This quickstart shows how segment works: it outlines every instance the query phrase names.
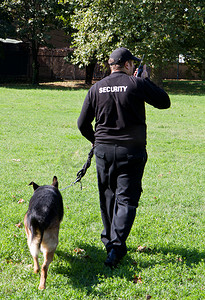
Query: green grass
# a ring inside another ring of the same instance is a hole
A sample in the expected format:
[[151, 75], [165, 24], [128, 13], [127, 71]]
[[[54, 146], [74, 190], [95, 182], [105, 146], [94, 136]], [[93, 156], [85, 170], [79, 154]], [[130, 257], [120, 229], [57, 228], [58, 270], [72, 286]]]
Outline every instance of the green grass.
[[[41, 185], [51, 183], [54, 175], [58, 177], [60, 188], [64, 188], [74, 181], [77, 173], [86, 161], [91, 146], [79, 133], [76, 123], [87, 89], [50, 88], [46, 87], [33, 88], [25, 85], [0, 86], [0, 117], [1, 127], [0, 136], [1, 140], [0, 155], [1, 166], [0, 179], [0, 299], [146, 299], [148, 294], [154, 299], [181, 299], [200, 300], [205, 299], [205, 251], [204, 242], [205, 238], [204, 165], [204, 116], [205, 86], [203, 82], [165, 81], [165, 88], [170, 94], [172, 105], [169, 110], [158, 110], [147, 105], [148, 143], [147, 148], [149, 156], [143, 179], [143, 192], [134, 225], [127, 242], [128, 254], [116, 270], [106, 269], [103, 263], [106, 257], [105, 250], [100, 240], [100, 235], [102, 228], [99, 205], [94, 158], [86, 176], [82, 179], [83, 189], [77, 184], [62, 192], [64, 203], [65, 213], [60, 232], [60, 241], [53, 261], [50, 266], [47, 281], [47, 290], [38, 291], [39, 275], [34, 274], [31, 266], [32, 258], [28, 249], [23, 225], [19, 228], [14, 225], [22, 222], [33, 192], [29, 184], [32, 180]], [[147, 247], [145, 252], [136, 251], [139, 245]], [[133, 278], [141, 276], [141, 281], [134, 283]], [[76, 247], [85, 250], [79, 253], [75, 252]], [[20, 198], [25, 201], [19, 204]]]

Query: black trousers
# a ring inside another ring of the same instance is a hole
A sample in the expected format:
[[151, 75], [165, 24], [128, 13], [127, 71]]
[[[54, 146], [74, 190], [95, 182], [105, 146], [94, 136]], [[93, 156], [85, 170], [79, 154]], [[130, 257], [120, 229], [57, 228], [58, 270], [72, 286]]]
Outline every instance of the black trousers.
[[108, 252], [114, 247], [123, 257], [127, 253], [126, 240], [129, 234], [134, 221], [138, 204], [142, 190], [141, 183], [144, 169], [147, 159], [146, 147], [128, 146], [123, 146], [108, 144], [98, 144], [95, 148], [96, 163], [100, 201], [101, 214], [104, 227], [101, 235], [101, 239], [105, 246]]

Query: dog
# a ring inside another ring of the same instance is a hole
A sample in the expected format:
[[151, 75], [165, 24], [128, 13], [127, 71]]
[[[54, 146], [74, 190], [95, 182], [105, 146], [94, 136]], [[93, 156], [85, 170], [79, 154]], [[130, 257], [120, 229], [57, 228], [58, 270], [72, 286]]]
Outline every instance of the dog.
[[54, 254], [58, 244], [58, 239], [60, 224], [63, 218], [64, 211], [63, 204], [63, 200], [60, 192], [58, 189], [58, 181], [56, 176], [54, 176], [52, 185], [48, 185], [40, 186], [33, 182], [28, 185], [33, 185], [34, 193], [30, 200], [28, 210], [24, 218], [25, 229], [27, 237], [27, 241], [29, 249], [34, 261], [34, 273], [38, 273], [40, 269], [38, 259], [39, 251], [43, 252], [44, 260], [41, 270], [39, 289], [42, 290], [46, 288], [46, 281], [49, 264], [53, 261]]

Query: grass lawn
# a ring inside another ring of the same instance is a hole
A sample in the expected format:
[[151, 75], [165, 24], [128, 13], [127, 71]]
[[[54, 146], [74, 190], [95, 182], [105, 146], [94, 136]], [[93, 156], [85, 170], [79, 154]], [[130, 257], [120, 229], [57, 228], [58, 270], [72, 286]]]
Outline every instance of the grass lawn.
[[[87, 89], [82, 87], [77, 89], [58, 86], [48, 86], [44, 85], [34, 88], [26, 85], [0, 86], [0, 119], [1, 125], [0, 136], [1, 140], [0, 155], [1, 170], [0, 175], [0, 299], [151, 299], [179, 299], [200, 300], [205, 299], [205, 243], [204, 152], [205, 82], [189, 81], [165, 81], [165, 88], [169, 93], [173, 105], [167, 110], [159, 110], [147, 105], [148, 145], [148, 161], [143, 179], [143, 192], [133, 227], [127, 242], [128, 254], [116, 270], [109, 270], [104, 265], [106, 254], [100, 236], [102, 229], [94, 158], [86, 175], [82, 180], [83, 190], [79, 184], [62, 191], [65, 213], [60, 232], [59, 243], [54, 259], [49, 269], [47, 281], [47, 288], [44, 292], [38, 290], [40, 276], [33, 273], [31, 257], [27, 245], [23, 222], [33, 190], [28, 184], [33, 181], [40, 185], [51, 184], [54, 174], [58, 177], [60, 188], [64, 188], [74, 181], [77, 173], [86, 161], [91, 145], [80, 135], [76, 124]], [[41, 264], [44, 259], [40, 256]]]

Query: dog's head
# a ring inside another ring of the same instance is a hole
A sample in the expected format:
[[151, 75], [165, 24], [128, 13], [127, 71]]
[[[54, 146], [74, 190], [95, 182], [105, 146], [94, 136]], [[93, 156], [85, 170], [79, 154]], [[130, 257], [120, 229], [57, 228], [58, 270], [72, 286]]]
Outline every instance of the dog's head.
[[[58, 181], [56, 175], [55, 177], [54, 175], [53, 180], [52, 186], [54, 186], [57, 190], [58, 188]], [[32, 181], [29, 185], [33, 185], [34, 192], [39, 186], [39, 185]]]

